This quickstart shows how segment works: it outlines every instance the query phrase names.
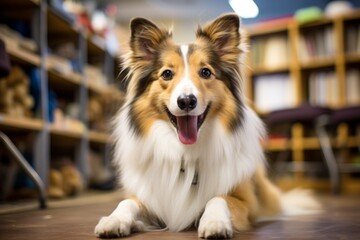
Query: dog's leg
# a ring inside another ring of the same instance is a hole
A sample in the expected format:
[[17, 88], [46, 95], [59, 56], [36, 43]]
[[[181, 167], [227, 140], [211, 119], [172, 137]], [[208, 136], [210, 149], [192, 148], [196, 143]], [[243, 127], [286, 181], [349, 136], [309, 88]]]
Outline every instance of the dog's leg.
[[142, 204], [136, 199], [127, 199], [120, 202], [116, 209], [108, 216], [101, 218], [99, 222], [95, 228], [95, 235], [98, 237], [124, 237], [129, 235], [133, 231], [141, 231], [143, 228], [143, 223], [140, 221], [141, 215], [144, 215], [144, 208]]
[[232, 196], [225, 196], [224, 198], [230, 211], [231, 221], [233, 228], [237, 231], [242, 231], [250, 229], [252, 220], [250, 207], [245, 201]]
[[204, 238], [231, 238], [233, 233], [231, 219], [230, 211], [227, 204], [226, 200], [222, 197], [215, 197], [210, 200], [207, 204], [204, 212], [200, 220], [198, 231], [199, 237]]
[[254, 187], [252, 179], [247, 180], [235, 187], [233, 191], [228, 195], [216, 197], [209, 201], [206, 206], [202, 217], [201, 217], [198, 231], [199, 237], [206, 238], [231, 238], [234, 228], [237, 232], [251, 228], [251, 224], [254, 219], [254, 213], [257, 212], [258, 206], [258, 202], [254, 191]]

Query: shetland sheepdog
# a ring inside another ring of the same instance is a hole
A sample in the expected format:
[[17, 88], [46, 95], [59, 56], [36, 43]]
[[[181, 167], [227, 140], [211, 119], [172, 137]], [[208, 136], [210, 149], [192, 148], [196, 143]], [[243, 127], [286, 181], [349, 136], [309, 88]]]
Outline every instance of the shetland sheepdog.
[[197, 30], [195, 43], [180, 46], [174, 43], [171, 32], [160, 28], [145, 18], [136, 18], [131, 21], [130, 51], [125, 60], [125, 67], [129, 70], [127, 93], [125, 103], [114, 119], [114, 132], [115, 142], [114, 161], [119, 171], [120, 180], [123, 187], [129, 194], [129, 198], [121, 201], [115, 210], [108, 216], [101, 218], [95, 229], [95, 234], [99, 237], [125, 237], [136, 231], [145, 231], [154, 227], [176, 232], [197, 226], [199, 238], [231, 238], [234, 232], [248, 229], [261, 218], [268, 218], [291, 212], [296, 213], [318, 208], [317, 202], [303, 192], [286, 194], [277, 189], [266, 177], [266, 166], [261, 141], [265, 134], [264, 126], [261, 121], [247, 105], [243, 92], [243, 74], [240, 67], [245, 50], [243, 37], [239, 30], [240, 20], [236, 14], [228, 14], [220, 17]]

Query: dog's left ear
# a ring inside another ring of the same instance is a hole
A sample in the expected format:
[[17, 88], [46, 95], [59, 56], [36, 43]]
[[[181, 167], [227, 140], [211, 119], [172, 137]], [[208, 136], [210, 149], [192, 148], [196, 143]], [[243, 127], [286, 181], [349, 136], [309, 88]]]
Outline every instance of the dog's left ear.
[[221, 57], [227, 54], [233, 54], [238, 55], [239, 53], [240, 33], [239, 35], [240, 20], [237, 14], [227, 14], [218, 18], [204, 27], [204, 28], [199, 27], [197, 34], [196, 33], [197, 38], [205, 38], [209, 40], [214, 46]]

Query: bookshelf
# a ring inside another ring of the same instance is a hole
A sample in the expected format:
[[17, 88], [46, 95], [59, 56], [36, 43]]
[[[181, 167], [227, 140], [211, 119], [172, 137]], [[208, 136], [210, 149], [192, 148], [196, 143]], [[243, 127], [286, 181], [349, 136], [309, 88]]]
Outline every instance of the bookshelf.
[[[300, 24], [291, 18], [286, 21], [270, 22], [249, 26], [245, 29], [249, 38], [250, 50], [247, 62], [249, 69], [247, 70], [246, 93], [253, 107], [262, 117], [266, 117], [268, 112], [286, 107], [294, 107], [306, 103], [329, 107], [334, 109], [354, 105], [360, 105], [360, 11], [356, 10], [349, 14], [332, 18], [324, 17], [318, 21], [305, 24]], [[295, 167], [291, 175], [280, 179], [279, 184], [285, 188], [297, 186], [311, 187], [322, 190], [329, 189], [329, 183], [322, 178], [308, 178], [304, 166], [314, 159], [313, 153], [320, 153], [320, 144], [314, 132], [309, 132], [308, 127], [296, 123], [291, 130], [291, 138], [276, 134], [277, 129], [269, 129], [270, 137], [263, 145], [272, 159], [283, 151], [290, 151], [288, 158]], [[337, 155], [346, 162], [350, 162], [358, 156], [355, 150], [359, 146], [360, 138], [352, 126], [341, 124], [334, 132], [332, 143]], [[352, 192], [360, 193], [360, 187], [353, 187], [360, 184], [359, 177], [348, 174], [343, 176], [343, 188]], [[272, 53], [266, 50], [272, 48], [274, 52]], [[289, 97], [284, 96], [286, 91]], [[272, 58], [276, 54], [275, 60]]]
[[[5, 41], [6, 49], [11, 61], [12, 66], [18, 66], [29, 76], [34, 73], [39, 79], [37, 108], [31, 116], [12, 116], [0, 111], [0, 130], [6, 133], [16, 144], [20, 149], [31, 153], [31, 163], [46, 185], [48, 184], [48, 175], [54, 158], [65, 155], [75, 163], [87, 185], [90, 171], [89, 154], [94, 151], [105, 159], [109, 154], [111, 141], [108, 130], [104, 127], [100, 128], [90, 122], [91, 109], [89, 103], [92, 96], [111, 98], [103, 108], [111, 107], [115, 109], [121, 104], [123, 93], [114, 86], [114, 72], [118, 72], [115, 57], [109, 54], [104, 45], [104, 40], [90, 36], [83, 28], [75, 25], [73, 21], [51, 6], [45, 1], [31, 0], [0, 1], [0, 26], [7, 26], [13, 21], [19, 21], [29, 29], [30, 33], [26, 40], [35, 49], [24, 48], [22, 41], [15, 40], [5, 36], [0, 33], [0, 39]], [[56, 101], [56, 109], [51, 109], [52, 99]], [[109, 112], [101, 121], [108, 121]], [[4, 157], [4, 152], [0, 150], [0, 155]], [[101, 83], [97, 80], [101, 78]]]

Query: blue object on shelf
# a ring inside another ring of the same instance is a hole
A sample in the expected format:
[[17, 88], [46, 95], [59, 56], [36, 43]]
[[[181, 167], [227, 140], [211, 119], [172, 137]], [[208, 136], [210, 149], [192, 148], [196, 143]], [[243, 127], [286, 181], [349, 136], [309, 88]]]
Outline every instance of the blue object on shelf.
[[72, 68], [74, 72], [80, 73], [82, 72], [81, 67], [81, 63], [79, 59], [72, 59], [70, 60], [71, 62]]
[[34, 68], [30, 70], [30, 92], [34, 100], [34, 105], [32, 110], [35, 114], [36, 115], [40, 115], [41, 105], [41, 74], [40, 69], [36, 68]]
[[[32, 68], [30, 72], [30, 92], [34, 99], [34, 104], [33, 109], [32, 109], [36, 116], [37, 115], [41, 115], [41, 73], [40, 69], [36, 68]], [[49, 121], [52, 122], [54, 121], [54, 113], [57, 106], [57, 100], [55, 92], [49, 88], [48, 91], [48, 111], [47, 116]]]
[[49, 89], [48, 92], [48, 116], [49, 122], [54, 122], [54, 116], [55, 110], [57, 106], [57, 100], [55, 92], [53, 90]]

